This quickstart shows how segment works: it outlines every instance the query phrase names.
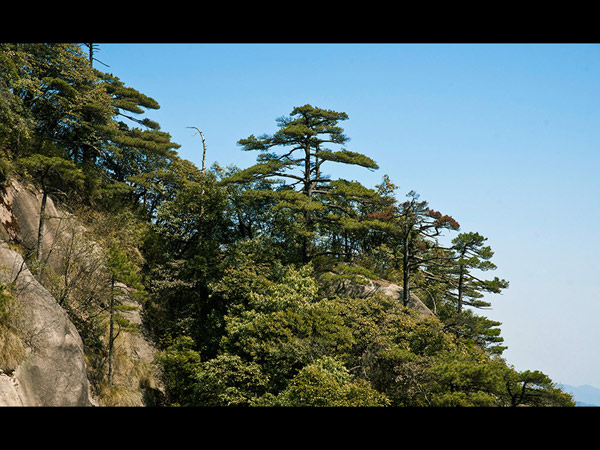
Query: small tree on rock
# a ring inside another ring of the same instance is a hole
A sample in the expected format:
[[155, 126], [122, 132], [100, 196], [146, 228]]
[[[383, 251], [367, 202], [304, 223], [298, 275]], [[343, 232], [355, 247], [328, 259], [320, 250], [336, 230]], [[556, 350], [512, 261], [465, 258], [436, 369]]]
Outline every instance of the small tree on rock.
[[67, 187], [79, 184], [83, 181], [83, 173], [72, 161], [56, 156], [47, 156], [40, 154], [34, 154], [34, 155], [18, 160], [19, 167], [30, 175], [38, 184], [41, 190], [42, 196], [41, 200], [37, 241], [36, 253], [39, 266], [37, 274], [41, 274], [42, 260], [42, 246], [46, 216], [45, 212], [46, 206], [47, 198], [50, 193], [64, 193], [63, 190]]
[[126, 318], [122, 313], [126, 311], [135, 309], [137, 307], [125, 304], [125, 299], [132, 295], [139, 295], [143, 292], [143, 288], [140, 275], [136, 266], [117, 245], [112, 245], [108, 250], [106, 254], [105, 263], [109, 273], [109, 282], [110, 284], [108, 309], [109, 323], [108, 354], [108, 383], [112, 383], [114, 363], [114, 344], [121, 331], [137, 331], [137, 326]]

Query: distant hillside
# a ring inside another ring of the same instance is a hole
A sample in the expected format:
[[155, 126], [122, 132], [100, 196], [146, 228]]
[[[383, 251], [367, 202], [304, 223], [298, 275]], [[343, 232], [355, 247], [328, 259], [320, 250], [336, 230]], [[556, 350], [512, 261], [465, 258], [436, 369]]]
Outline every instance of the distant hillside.
[[600, 406], [600, 389], [592, 386], [586, 385], [576, 387], [574, 386], [559, 384], [558, 386], [564, 391], [570, 393], [573, 397], [576, 402], [576, 406]]

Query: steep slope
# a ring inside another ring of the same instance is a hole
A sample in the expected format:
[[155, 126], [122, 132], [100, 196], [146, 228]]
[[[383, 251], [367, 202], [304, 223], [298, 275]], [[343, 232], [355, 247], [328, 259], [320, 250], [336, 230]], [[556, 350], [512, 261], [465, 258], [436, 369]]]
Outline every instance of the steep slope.
[[0, 242], [0, 281], [6, 284], [15, 282], [14, 291], [19, 303], [21, 332], [27, 347], [27, 353], [23, 361], [11, 375], [0, 373], [0, 406], [88, 406], [92, 404], [86, 370], [82, 340], [65, 312], [50, 294], [33, 276], [25, 264], [22, 257], [4, 242]]
[[[17, 368], [9, 373], [0, 372], [0, 405], [49, 406], [84, 406], [103, 403], [101, 399], [92, 400], [89, 380], [91, 373], [82, 337], [57, 299], [48, 289], [59, 292], [55, 285], [49, 286], [47, 278], [38, 280], [38, 272], [28, 266], [29, 259], [22, 256], [35, 253], [41, 196], [34, 187], [12, 180], [0, 193], [0, 282], [6, 284], [15, 283], [10, 289], [17, 301], [19, 312], [20, 327], [27, 350], [25, 358]], [[46, 207], [46, 223], [43, 241], [43, 263], [52, 268], [54, 273], [65, 274], [61, 282], [71, 290], [84, 287], [101, 299], [105, 293], [101, 289], [103, 273], [98, 269], [101, 259], [101, 251], [75, 217], [60, 208], [49, 198]], [[155, 351], [151, 343], [141, 334], [123, 333], [119, 340], [119, 349], [123, 362], [116, 374], [121, 386], [126, 386], [127, 395], [116, 402], [132, 406], [143, 406], [159, 391], [158, 378], [150, 374]], [[127, 313], [130, 321], [141, 325], [140, 311], [134, 310]], [[64, 263], [70, 264], [70, 271], [77, 264], [80, 271], [67, 278]]]

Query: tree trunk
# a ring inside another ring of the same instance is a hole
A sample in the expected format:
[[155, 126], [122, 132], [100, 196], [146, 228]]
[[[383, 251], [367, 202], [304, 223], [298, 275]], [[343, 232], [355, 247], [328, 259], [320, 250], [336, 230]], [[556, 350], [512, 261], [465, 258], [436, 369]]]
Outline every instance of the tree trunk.
[[463, 304], [462, 300], [463, 292], [464, 271], [464, 265], [460, 265], [460, 271], [458, 289], [458, 313], [461, 313]]
[[[312, 197], [312, 192], [310, 180], [310, 145], [305, 143], [304, 148], [305, 155], [304, 158], [303, 187], [302, 191], [308, 198], [309, 204]], [[310, 239], [307, 235], [303, 235], [302, 250], [302, 262], [305, 264], [310, 261], [310, 250], [311, 244]], [[308, 210], [303, 210], [305, 230], [309, 232], [312, 231], [312, 224], [311, 215]]]
[[404, 306], [408, 306], [409, 300], [409, 251], [408, 234], [407, 234], [404, 241], [403, 258], [403, 302]]
[[344, 258], [345, 262], [349, 262], [351, 261], [350, 252], [350, 247], [348, 239], [348, 235], [347, 231], [344, 231]]
[[109, 310], [109, 339], [108, 343], [109, 347], [108, 358], [108, 383], [111, 385], [112, 381], [114, 346], [114, 336], [113, 338], [114, 330], [114, 288], [115, 280], [114, 275], [111, 279], [111, 290]]
[[41, 275], [42, 267], [42, 256], [43, 238], [45, 222], [45, 211], [47, 199], [47, 191], [43, 186], [42, 191], [42, 197], [40, 211], [39, 224], [38, 228], [37, 249], [38, 271], [38, 279]]

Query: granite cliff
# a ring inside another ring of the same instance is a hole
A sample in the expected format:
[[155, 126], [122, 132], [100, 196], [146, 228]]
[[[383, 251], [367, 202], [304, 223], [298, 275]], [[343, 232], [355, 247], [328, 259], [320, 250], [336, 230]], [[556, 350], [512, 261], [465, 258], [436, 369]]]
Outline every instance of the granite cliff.
[[[90, 380], [89, 356], [81, 336], [68, 314], [38, 275], [37, 268], [28, 266], [35, 263], [35, 258], [27, 258], [34, 252], [37, 242], [41, 195], [34, 187], [14, 180], [4, 187], [0, 195], [0, 283], [9, 287], [10, 294], [15, 298], [15, 318], [23, 351], [17, 365], [5, 363], [0, 369], [0, 406], [90, 406], [103, 403], [93, 396]], [[80, 264], [97, 265], [99, 248], [87, 238], [85, 229], [73, 215], [61, 209], [49, 198], [46, 207], [46, 224], [43, 239], [43, 263], [65, 273], [64, 266], [67, 249], [72, 262], [74, 253], [73, 236], [78, 235], [78, 248]], [[121, 340], [121, 355], [126, 355], [130, 365], [123, 364], [124, 370], [132, 373], [132, 365], [151, 367], [155, 351], [149, 340], [145, 338], [143, 333], [138, 333]], [[142, 376], [137, 375], [121, 378], [129, 384], [126, 405], [142, 406], [148, 404], [148, 391], [158, 390], [157, 377], [148, 376], [150, 369]], [[142, 325], [139, 310], [133, 309], [127, 313], [129, 321]], [[0, 338], [0, 352], [3, 343]], [[82, 282], [88, 283], [92, 280], [88, 279]], [[92, 273], [88, 270], [79, 273]]]

